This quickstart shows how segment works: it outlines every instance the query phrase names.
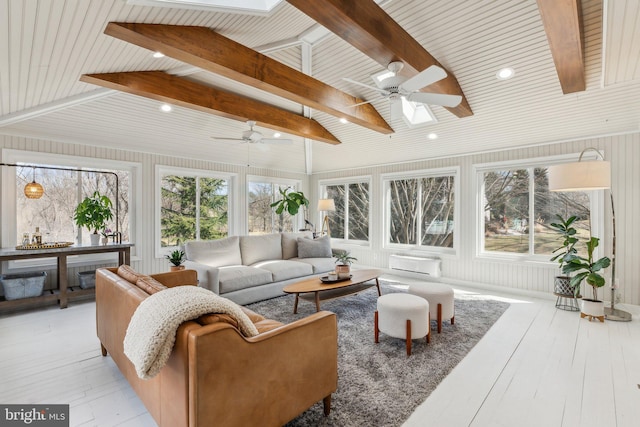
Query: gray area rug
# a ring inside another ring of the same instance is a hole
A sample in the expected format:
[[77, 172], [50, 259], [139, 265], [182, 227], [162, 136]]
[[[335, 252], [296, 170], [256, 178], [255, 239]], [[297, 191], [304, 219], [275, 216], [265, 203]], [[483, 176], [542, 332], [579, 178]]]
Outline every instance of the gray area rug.
[[[455, 325], [443, 321], [443, 332], [438, 335], [435, 321], [432, 322], [432, 338], [428, 346], [425, 339], [413, 340], [412, 355], [407, 358], [404, 340], [388, 337], [381, 333], [379, 345], [374, 343], [374, 314], [376, 307], [377, 293], [374, 287], [358, 294], [321, 303], [321, 309], [336, 312], [338, 320], [338, 388], [332, 397], [332, 408], [329, 416], [324, 418], [321, 400], [286, 426], [400, 426], [474, 346], [509, 306], [509, 304], [473, 294], [455, 295]], [[289, 323], [315, 312], [315, 305], [308, 301], [300, 300], [297, 315], [293, 314], [294, 297], [289, 295], [248, 305], [250, 309], [266, 317]], [[405, 291], [381, 280], [382, 294]]]

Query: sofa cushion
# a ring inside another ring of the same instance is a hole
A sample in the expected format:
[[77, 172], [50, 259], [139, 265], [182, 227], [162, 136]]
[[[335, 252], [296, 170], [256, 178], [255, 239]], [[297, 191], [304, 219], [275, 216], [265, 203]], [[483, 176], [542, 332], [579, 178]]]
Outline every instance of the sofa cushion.
[[150, 295], [168, 288], [153, 278], [149, 276], [140, 276], [136, 282], [136, 286], [140, 288]]
[[298, 257], [298, 248], [297, 237], [312, 239], [313, 235], [311, 231], [307, 231], [305, 232], [285, 232], [281, 233], [282, 239], [282, 259], [286, 260], [289, 259]]
[[146, 276], [146, 275], [137, 272], [129, 265], [124, 264], [119, 266], [117, 270], [117, 275], [130, 282], [135, 285], [139, 278]]
[[331, 258], [332, 256], [329, 236], [325, 236], [314, 240], [303, 238], [297, 238], [298, 248], [298, 258]]
[[313, 274], [323, 273], [331, 271], [335, 269], [335, 260], [332, 258], [295, 258], [290, 261], [297, 261], [302, 263], [306, 263], [312, 266], [313, 270]]
[[272, 272], [258, 268], [239, 265], [235, 266], [227, 266], [219, 268], [219, 274], [220, 294], [222, 295], [226, 293], [273, 282], [272, 281]]
[[218, 267], [242, 264], [242, 259], [240, 251], [239, 240], [239, 236], [232, 236], [226, 238], [217, 240], [197, 241], [187, 242], [185, 245], [185, 253], [188, 260], [208, 265], [212, 267]]
[[284, 324], [278, 321], [271, 319], [264, 319], [264, 320], [257, 322], [254, 324], [257, 329], [259, 334], [272, 330], [284, 325]]
[[282, 259], [282, 253], [281, 238], [280, 234], [276, 233], [275, 234], [257, 235], [248, 235], [240, 236], [240, 248], [243, 265], [251, 265], [257, 262], [267, 260], [277, 260]]
[[272, 274], [273, 281], [281, 281], [299, 277], [313, 274], [313, 269], [311, 265], [307, 263], [303, 263], [290, 260], [271, 260], [269, 261], [264, 261], [253, 264], [252, 267], [257, 267], [264, 270], [270, 271]]

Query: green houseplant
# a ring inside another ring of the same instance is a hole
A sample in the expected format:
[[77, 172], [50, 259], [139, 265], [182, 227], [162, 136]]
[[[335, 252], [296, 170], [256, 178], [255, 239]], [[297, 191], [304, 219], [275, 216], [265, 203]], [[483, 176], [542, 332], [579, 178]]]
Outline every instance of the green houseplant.
[[[551, 229], [558, 233], [561, 245], [552, 252], [553, 255], [550, 261], [558, 262], [560, 271], [562, 272], [564, 265], [570, 260], [573, 255], [578, 254], [575, 246], [578, 242], [576, 235], [577, 231], [572, 225], [578, 217], [572, 216], [565, 220], [562, 216], [556, 215], [558, 222], [550, 224]], [[572, 296], [578, 296], [580, 287], [573, 289], [570, 284], [571, 277], [567, 275], [560, 275], [555, 277], [554, 284], [554, 294], [561, 297]]]
[[171, 271], [179, 270], [184, 269], [183, 263], [185, 259], [185, 252], [181, 250], [176, 249], [166, 256], [166, 258], [171, 262], [169, 263], [174, 264], [171, 267]]
[[570, 284], [576, 290], [584, 280], [585, 282], [592, 287], [593, 299], [582, 299], [581, 317], [597, 318], [604, 322], [604, 305], [603, 301], [598, 300], [597, 290], [605, 285], [605, 280], [600, 271], [610, 266], [611, 260], [607, 257], [602, 257], [595, 261], [593, 255], [595, 249], [599, 244], [599, 239], [595, 237], [591, 237], [586, 243], [587, 251], [587, 258], [581, 257], [575, 254], [570, 255], [563, 268], [563, 273], [567, 274], [576, 273], [576, 275], [571, 279]]
[[336, 272], [339, 279], [350, 277], [350, 265], [355, 261], [357, 261], [357, 258], [350, 256], [349, 252], [344, 251], [334, 254], [334, 256], [336, 259]]
[[86, 197], [75, 209], [73, 219], [78, 226], [86, 228], [93, 231], [91, 238], [92, 245], [97, 245], [99, 240], [98, 230], [102, 230], [106, 228], [106, 223], [113, 218], [111, 207], [113, 206], [111, 200], [106, 196], [101, 194], [96, 190], [91, 197]]
[[275, 209], [275, 213], [279, 215], [286, 211], [292, 216], [296, 215], [301, 207], [307, 208], [309, 204], [309, 200], [304, 196], [303, 192], [292, 192], [290, 187], [279, 190], [281, 197], [281, 199], [271, 204], [270, 206]]

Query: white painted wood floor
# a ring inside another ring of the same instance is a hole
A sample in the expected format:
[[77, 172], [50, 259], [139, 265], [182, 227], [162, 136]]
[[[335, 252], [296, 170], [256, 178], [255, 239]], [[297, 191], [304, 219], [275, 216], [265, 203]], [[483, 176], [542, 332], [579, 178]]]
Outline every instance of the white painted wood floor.
[[[456, 292], [473, 292], [510, 302], [511, 306], [486, 335], [406, 422], [405, 426], [444, 426], [511, 426], [618, 427], [640, 425], [640, 312], [638, 307], [619, 306], [634, 313], [633, 322], [589, 322], [575, 313], [555, 309], [554, 301], [465, 288], [456, 287]], [[101, 356], [95, 332], [95, 304], [91, 302], [72, 303], [65, 311], [54, 307], [0, 316], [0, 403], [46, 404], [69, 403], [71, 426], [155, 426], [154, 422], [110, 358]], [[387, 276], [383, 278], [409, 283], [411, 279]], [[458, 323], [466, 320], [455, 318]]]

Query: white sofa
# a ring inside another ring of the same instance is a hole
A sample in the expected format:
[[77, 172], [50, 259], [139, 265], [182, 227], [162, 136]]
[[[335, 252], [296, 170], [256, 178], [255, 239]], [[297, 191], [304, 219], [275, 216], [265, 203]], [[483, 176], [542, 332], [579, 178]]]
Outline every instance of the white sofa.
[[217, 240], [187, 242], [185, 246], [186, 260], [184, 264], [186, 268], [197, 270], [199, 285], [242, 305], [283, 295], [282, 287], [310, 276], [318, 276], [335, 269], [335, 260], [331, 255], [340, 250], [332, 251], [329, 238], [325, 237], [313, 240], [310, 232], [289, 233], [285, 232], [265, 235], [233, 236]]

